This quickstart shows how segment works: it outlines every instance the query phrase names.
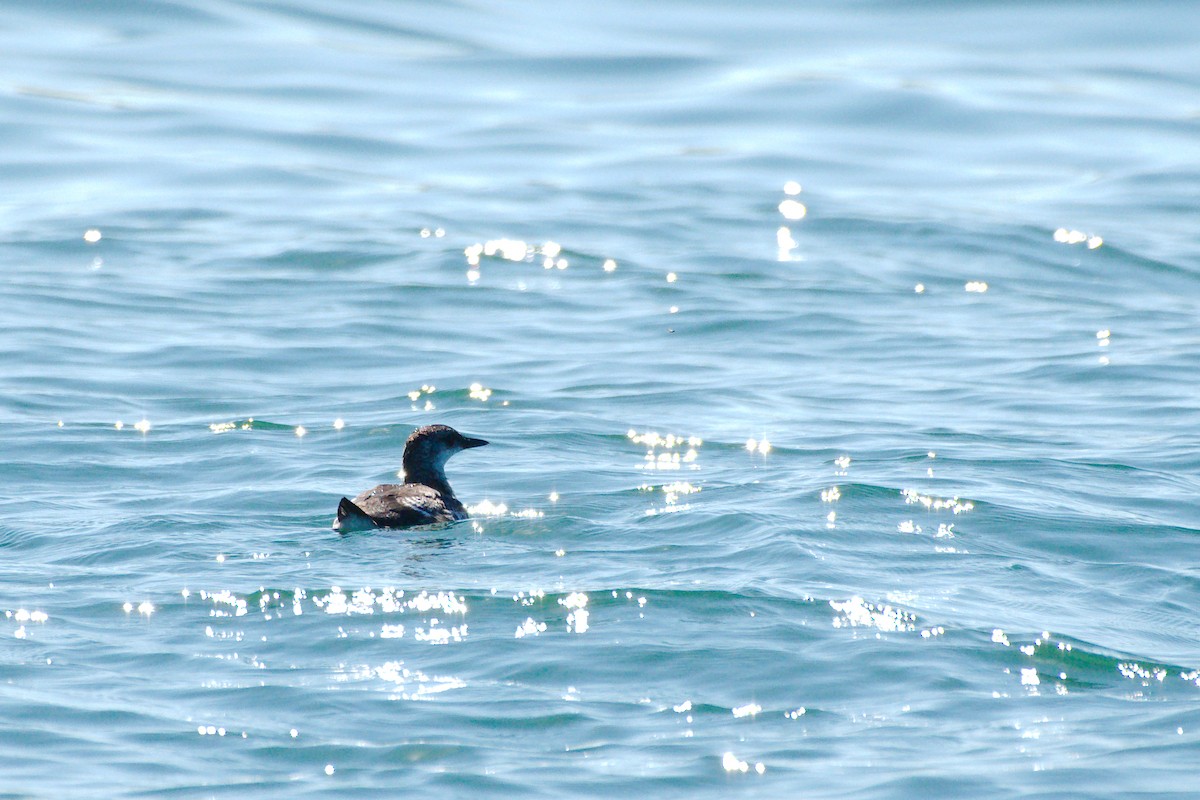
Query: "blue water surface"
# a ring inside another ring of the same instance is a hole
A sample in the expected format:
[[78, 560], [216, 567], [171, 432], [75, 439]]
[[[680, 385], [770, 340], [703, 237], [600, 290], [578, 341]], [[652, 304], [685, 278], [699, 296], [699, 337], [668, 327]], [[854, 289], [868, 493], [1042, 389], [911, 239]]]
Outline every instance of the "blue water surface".
[[[0, 24], [0, 487], [0, 797], [712, 797], [1195, 797], [1200, 735], [1200, 225], [1200, 8], [1191, 3], [473, 3], [145, 0], [141, 2], [8, 4]], [[448, 473], [473, 520], [440, 529], [340, 536], [329, 528], [339, 498], [394, 479], [407, 434], [436, 421], [493, 442], [451, 460]]]

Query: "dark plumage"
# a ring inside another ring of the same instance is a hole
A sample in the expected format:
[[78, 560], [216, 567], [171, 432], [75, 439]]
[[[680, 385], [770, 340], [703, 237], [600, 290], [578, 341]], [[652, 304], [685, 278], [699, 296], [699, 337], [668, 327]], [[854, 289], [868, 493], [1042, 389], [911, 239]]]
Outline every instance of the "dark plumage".
[[444, 464], [451, 456], [462, 450], [488, 444], [485, 440], [467, 437], [444, 425], [430, 425], [416, 429], [406, 441], [403, 456], [404, 484], [383, 484], [361, 494], [352, 501], [344, 497], [340, 501], [333, 529], [341, 532], [375, 528], [401, 528], [457, 521], [468, 517], [465, 507], [455, 496], [445, 477]]

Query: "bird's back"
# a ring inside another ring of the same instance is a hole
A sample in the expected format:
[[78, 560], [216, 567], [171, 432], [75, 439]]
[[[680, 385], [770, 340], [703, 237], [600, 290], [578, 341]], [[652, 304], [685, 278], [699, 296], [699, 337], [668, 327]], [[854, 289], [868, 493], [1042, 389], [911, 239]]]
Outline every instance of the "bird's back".
[[354, 505], [381, 527], [406, 527], [451, 522], [467, 518], [466, 510], [453, 494], [447, 494], [424, 484], [407, 483], [403, 484], [383, 484], [361, 494], [353, 500]]

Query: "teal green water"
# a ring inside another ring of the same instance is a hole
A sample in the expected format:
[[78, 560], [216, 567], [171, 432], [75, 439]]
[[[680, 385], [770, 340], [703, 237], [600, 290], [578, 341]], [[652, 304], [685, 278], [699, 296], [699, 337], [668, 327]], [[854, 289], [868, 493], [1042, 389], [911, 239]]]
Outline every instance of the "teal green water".
[[[381, 796], [950, 798], [1194, 797], [1200, 740], [1199, 510], [1200, 91], [1200, 16], [1191, 4], [661, 4], [319, 4], [158, 2], [9, 7], [0, 28], [0, 359], [0, 797], [377, 797]], [[340, 537], [329, 528], [338, 499], [393, 478], [407, 433], [435, 421], [493, 442], [450, 461], [449, 477], [475, 518], [446, 529]]]

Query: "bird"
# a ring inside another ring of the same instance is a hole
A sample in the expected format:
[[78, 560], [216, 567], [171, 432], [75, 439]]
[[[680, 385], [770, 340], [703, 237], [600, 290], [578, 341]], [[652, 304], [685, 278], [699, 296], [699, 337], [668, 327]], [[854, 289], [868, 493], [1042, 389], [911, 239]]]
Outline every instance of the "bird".
[[359, 495], [352, 501], [343, 496], [339, 504], [332, 528], [340, 533], [385, 528], [403, 528], [452, 522], [469, 518], [467, 510], [454, 494], [445, 476], [444, 465], [450, 457], [463, 450], [488, 445], [486, 440], [465, 436], [447, 425], [436, 424], [419, 427], [406, 440], [402, 460], [404, 484], [381, 484]]

